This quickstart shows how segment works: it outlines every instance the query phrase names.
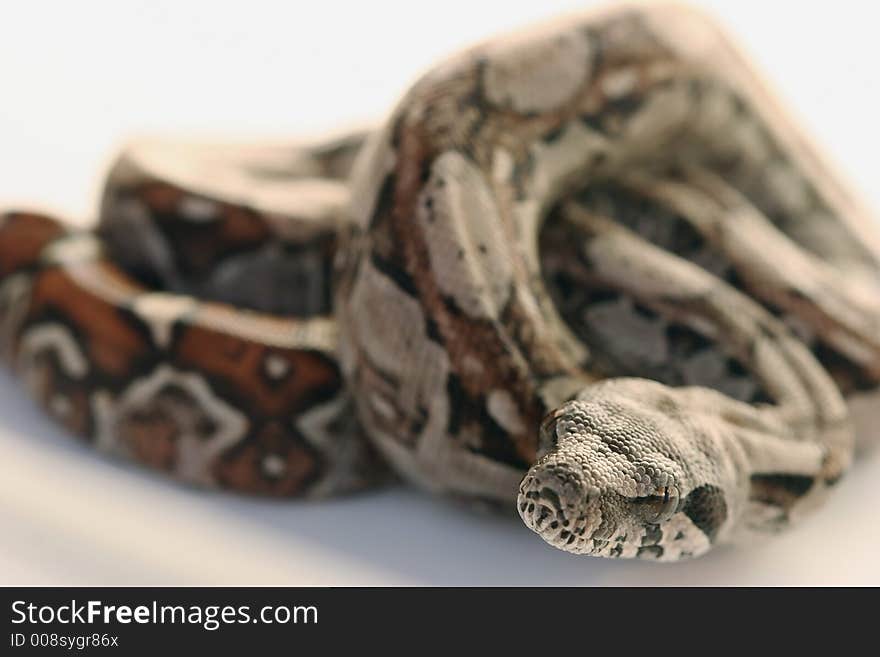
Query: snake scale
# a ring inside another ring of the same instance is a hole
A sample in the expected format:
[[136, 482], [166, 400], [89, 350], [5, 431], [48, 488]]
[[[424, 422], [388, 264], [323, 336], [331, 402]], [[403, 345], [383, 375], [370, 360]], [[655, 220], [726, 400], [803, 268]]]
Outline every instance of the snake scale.
[[847, 399], [880, 382], [880, 243], [871, 220], [712, 21], [681, 6], [623, 4], [488, 41], [440, 64], [413, 85], [379, 129], [314, 144], [245, 147], [156, 140], [132, 143], [117, 159], [107, 179], [96, 228], [84, 232], [37, 212], [9, 212], [0, 219], [0, 345], [4, 358], [53, 417], [98, 449], [152, 466], [189, 483], [267, 495], [317, 497], [368, 488], [394, 477], [471, 503], [517, 509], [525, 524], [551, 545], [574, 553], [671, 561], [702, 555], [716, 543], [782, 529], [819, 503], [853, 461], [854, 441]]

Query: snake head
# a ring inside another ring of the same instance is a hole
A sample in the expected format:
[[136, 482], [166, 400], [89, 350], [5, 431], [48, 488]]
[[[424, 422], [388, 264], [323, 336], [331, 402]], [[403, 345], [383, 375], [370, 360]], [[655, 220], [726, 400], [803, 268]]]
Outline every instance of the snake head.
[[[567, 403], [547, 416], [540, 430], [541, 455], [521, 483], [517, 508], [526, 525], [555, 547], [574, 553], [602, 556], [674, 560], [698, 555], [708, 550], [727, 519], [727, 507], [722, 487], [698, 480], [691, 476], [694, 444], [684, 425], [669, 418], [669, 409], [660, 411], [643, 396], [626, 394], [626, 389], [600, 384], [585, 397]], [[652, 382], [633, 379], [645, 385], [658, 386]]]

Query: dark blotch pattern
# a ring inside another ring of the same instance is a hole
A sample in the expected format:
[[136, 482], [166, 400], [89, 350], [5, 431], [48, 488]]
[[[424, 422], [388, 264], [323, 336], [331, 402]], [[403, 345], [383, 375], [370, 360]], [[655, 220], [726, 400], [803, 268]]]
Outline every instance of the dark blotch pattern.
[[728, 511], [723, 492], [719, 487], [707, 484], [693, 490], [686, 498], [683, 511], [696, 526], [714, 543], [719, 530], [727, 518]]

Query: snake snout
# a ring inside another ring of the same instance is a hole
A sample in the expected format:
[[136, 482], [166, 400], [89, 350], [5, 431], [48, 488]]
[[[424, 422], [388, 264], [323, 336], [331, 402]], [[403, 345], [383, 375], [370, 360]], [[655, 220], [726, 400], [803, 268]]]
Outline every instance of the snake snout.
[[570, 549], [582, 534], [584, 512], [589, 499], [589, 487], [586, 486], [580, 473], [568, 468], [557, 465], [547, 466], [537, 465], [528, 473], [521, 484], [517, 503], [520, 516], [528, 527], [540, 535], [546, 542], [563, 549]]

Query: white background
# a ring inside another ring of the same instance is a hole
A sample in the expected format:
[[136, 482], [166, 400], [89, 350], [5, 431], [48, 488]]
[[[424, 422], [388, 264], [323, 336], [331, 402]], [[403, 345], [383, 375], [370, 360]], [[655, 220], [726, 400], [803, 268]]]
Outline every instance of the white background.
[[[880, 584], [878, 501], [880, 454], [863, 459], [820, 512], [787, 534], [750, 548], [723, 548], [696, 562], [669, 566], [577, 558], [552, 550], [514, 520], [482, 516], [403, 487], [319, 504], [263, 501], [189, 490], [134, 467], [101, 459], [49, 424], [6, 374], [0, 376], [0, 583], [110, 584], [133, 583], [395, 584]], [[454, 49], [504, 30], [585, 7], [589, 1], [343, 2], [161, 2], [95, 1], [56, 2], [0, 0], [0, 204], [44, 208], [88, 222], [104, 168], [121, 141], [139, 133], [178, 133], [187, 136], [282, 139], [377, 121], [419, 72]], [[717, 0], [701, 2], [724, 21], [808, 128], [873, 207], [880, 207], [880, 72], [879, 10], [874, 2], [757, 2]]]

